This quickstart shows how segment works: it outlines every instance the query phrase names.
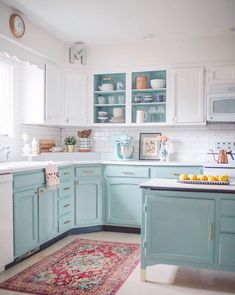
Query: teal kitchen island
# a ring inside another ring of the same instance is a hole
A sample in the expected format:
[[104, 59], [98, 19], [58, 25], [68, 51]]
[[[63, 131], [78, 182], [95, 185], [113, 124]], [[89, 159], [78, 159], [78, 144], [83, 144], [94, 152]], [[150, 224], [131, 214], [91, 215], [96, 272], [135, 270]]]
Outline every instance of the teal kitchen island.
[[235, 272], [235, 183], [225, 185], [179, 184], [176, 179], [153, 179], [140, 185], [143, 191], [142, 198], [142, 204], [143, 208], [142, 213], [141, 242], [141, 280], [146, 282], [146, 267], [157, 264], [166, 264], [229, 271]]

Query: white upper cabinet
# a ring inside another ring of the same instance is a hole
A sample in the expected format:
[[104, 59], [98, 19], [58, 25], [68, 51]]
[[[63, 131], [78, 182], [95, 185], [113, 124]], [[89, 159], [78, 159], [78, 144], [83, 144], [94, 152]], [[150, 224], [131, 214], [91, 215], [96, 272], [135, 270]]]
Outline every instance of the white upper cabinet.
[[205, 123], [204, 108], [204, 67], [191, 67], [189, 68], [175, 68], [171, 70], [170, 85], [170, 94], [171, 122], [174, 124], [199, 124]]
[[21, 74], [22, 80], [22, 119], [22, 123], [29, 124], [43, 124], [44, 122], [45, 103], [44, 94], [45, 84], [44, 73], [44, 69], [39, 68], [35, 65], [32, 65], [27, 62], [23, 62], [21, 67], [22, 75]]
[[59, 125], [62, 123], [63, 115], [63, 73], [61, 68], [57, 66], [47, 64], [46, 67], [45, 75], [46, 79], [45, 78], [46, 83], [45, 92], [45, 122], [43, 123], [50, 125]]
[[212, 67], [208, 68], [208, 76], [207, 74], [208, 80], [208, 84], [234, 84], [235, 82], [235, 66], [214, 66], [216, 67]]
[[65, 89], [64, 94], [65, 92], [64, 103], [65, 108], [64, 119], [64, 125], [74, 126], [87, 123], [88, 112], [87, 83], [87, 74], [79, 72], [71, 71], [66, 71], [64, 77]]

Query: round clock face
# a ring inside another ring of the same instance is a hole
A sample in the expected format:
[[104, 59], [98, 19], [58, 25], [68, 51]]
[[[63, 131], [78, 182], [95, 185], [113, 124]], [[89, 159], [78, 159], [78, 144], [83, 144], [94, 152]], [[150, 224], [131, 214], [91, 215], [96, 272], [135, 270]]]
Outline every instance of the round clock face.
[[23, 36], [25, 31], [25, 25], [23, 19], [20, 15], [14, 14], [10, 16], [10, 28], [12, 33], [15, 37], [19, 38]]

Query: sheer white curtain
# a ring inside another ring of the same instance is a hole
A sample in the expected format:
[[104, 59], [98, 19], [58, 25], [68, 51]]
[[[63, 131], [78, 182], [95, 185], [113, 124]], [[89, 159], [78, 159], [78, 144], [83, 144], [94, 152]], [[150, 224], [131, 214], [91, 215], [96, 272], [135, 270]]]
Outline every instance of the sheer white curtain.
[[14, 123], [13, 116], [13, 65], [4, 61], [4, 60], [0, 59], [0, 135], [7, 136], [13, 136], [13, 129]]

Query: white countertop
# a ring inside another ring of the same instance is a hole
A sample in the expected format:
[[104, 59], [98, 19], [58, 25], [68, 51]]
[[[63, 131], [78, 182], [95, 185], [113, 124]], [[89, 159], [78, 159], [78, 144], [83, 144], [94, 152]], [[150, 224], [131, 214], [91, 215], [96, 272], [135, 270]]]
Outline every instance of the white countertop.
[[91, 161], [83, 160], [69, 160], [65, 161], [27, 161], [23, 162], [23, 161], [8, 162], [4, 163], [0, 163], [0, 174], [12, 173], [40, 169], [44, 169], [47, 165], [51, 164], [55, 164], [59, 166], [59, 167], [63, 166], [72, 165], [95, 165], [99, 164], [110, 165], [123, 165], [146, 166], [202, 166], [202, 163], [188, 162], [176, 162], [146, 161], [136, 160], [126, 161], [104, 160], [89, 160]]
[[214, 185], [194, 184], [190, 184], [178, 183], [176, 179], [164, 179], [158, 178], [160, 179], [152, 179], [140, 185], [141, 188], [156, 190], [163, 190], [184, 191], [197, 191], [204, 192], [202, 191], [219, 192], [234, 192], [235, 194], [235, 182], [232, 182], [228, 185]]

